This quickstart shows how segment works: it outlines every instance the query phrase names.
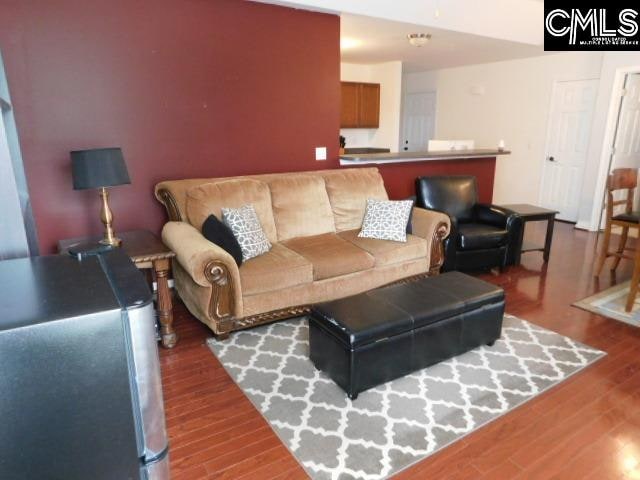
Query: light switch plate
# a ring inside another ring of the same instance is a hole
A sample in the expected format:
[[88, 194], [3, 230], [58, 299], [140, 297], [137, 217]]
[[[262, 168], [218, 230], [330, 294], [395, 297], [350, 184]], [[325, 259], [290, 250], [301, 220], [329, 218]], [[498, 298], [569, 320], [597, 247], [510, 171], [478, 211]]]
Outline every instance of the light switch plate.
[[315, 159], [318, 161], [323, 161], [327, 159], [327, 151], [326, 147], [316, 147], [315, 150]]

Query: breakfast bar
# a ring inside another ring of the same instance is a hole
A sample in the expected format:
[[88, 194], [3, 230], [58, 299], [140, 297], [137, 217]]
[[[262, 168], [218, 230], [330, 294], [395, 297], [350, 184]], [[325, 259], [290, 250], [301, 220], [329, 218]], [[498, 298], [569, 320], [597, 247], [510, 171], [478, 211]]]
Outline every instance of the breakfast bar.
[[376, 165], [383, 177], [387, 189], [391, 198], [397, 199], [406, 198], [415, 194], [415, 179], [420, 176], [439, 175], [471, 175], [477, 178], [479, 201], [487, 203], [491, 202], [493, 198], [493, 188], [497, 157], [510, 155], [511, 151], [494, 149], [462, 149], [431, 151], [409, 152], [373, 153], [353, 153], [340, 156], [340, 165], [344, 167], [352, 167]]
[[511, 153], [510, 151], [493, 149], [464, 149], [460, 150], [433, 151], [411, 152], [372, 153], [360, 154], [346, 154], [340, 156], [340, 166], [350, 166], [372, 164], [405, 163], [410, 162], [439, 161], [453, 160], [476, 159], [494, 157], [501, 155], [507, 155]]

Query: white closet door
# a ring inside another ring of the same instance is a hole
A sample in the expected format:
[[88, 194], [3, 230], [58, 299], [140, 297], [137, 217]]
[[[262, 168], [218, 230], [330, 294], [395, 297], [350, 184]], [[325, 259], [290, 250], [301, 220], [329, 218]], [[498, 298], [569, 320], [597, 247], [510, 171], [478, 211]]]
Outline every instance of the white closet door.
[[435, 127], [436, 109], [436, 95], [433, 91], [426, 93], [413, 93], [405, 95], [404, 106], [403, 131], [402, 150], [413, 152], [426, 151], [429, 140], [433, 139]]
[[540, 198], [543, 207], [559, 210], [558, 219], [575, 222], [577, 219], [582, 183], [587, 156], [587, 151], [598, 84], [598, 80], [580, 80], [556, 82], [552, 99], [548, 130], [547, 155], [543, 171], [543, 180]]
[[624, 93], [620, 106], [618, 127], [615, 138], [614, 152], [612, 164], [612, 169], [619, 168], [640, 168], [640, 74], [628, 74], [625, 82]]

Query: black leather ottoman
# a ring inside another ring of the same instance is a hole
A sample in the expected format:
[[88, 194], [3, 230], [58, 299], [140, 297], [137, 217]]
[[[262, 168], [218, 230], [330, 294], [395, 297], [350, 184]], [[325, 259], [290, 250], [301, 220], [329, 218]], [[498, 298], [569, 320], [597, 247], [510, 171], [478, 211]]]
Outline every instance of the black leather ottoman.
[[315, 366], [326, 373], [353, 399], [365, 390], [486, 344], [491, 345], [500, 337], [504, 310], [504, 291], [486, 282], [458, 272], [449, 272], [437, 276], [403, 284], [389, 286], [346, 298], [314, 305], [309, 320], [310, 357]]

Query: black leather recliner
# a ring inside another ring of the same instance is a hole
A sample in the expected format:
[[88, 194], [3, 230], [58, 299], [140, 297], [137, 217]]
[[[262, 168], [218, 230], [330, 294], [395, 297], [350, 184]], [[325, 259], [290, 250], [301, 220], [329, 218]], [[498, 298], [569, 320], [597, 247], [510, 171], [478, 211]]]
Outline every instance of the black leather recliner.
[[441, 271], [462, 270], [473, 270], [496, 267], [502, 268], [515, 264], [522, 246], [521, 239], [522, 219], [514, 212], [495, 205], [478, 203], [476, 178], [472, 176], [426, 176], [416, 178], [416, 206], [449, 214], [451, 221], [451, 233], [445, 241], [445, 260]]

